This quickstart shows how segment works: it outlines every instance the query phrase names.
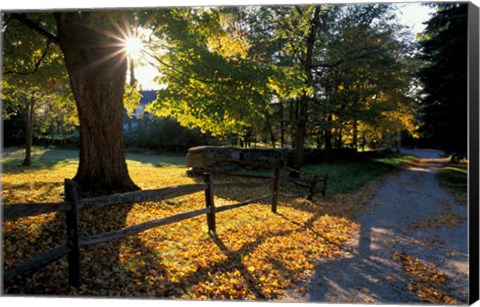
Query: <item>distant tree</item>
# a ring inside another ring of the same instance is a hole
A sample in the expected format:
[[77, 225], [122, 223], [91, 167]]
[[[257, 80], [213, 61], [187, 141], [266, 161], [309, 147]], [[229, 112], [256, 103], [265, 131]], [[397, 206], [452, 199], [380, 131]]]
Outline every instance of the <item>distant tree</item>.
[[33, 35], [32, 31], [18, 23], [10, 17], [3, 26], [4, 36], [4, 77], [2, 81], [3, 91], [2, 95], [3, 105], [3, 116], [4, 120], [16, 115], [22, 115], [24, 120], [25, 150], [24, 166], [29, 166], [31, 162], [31, 150], [34, 131], [37, 124], [39, 112], [54, 100], [60, 88], [65, 87], [67, 81], [66, 73], [59, 48], [50, 41], [39, 35]]
[[4, 114], [4, 118], [10, 117], [17, 112], [23, 115], [25, 139], [25, 155], [22, 166], [31, 166], [31, 153], [33, 138], [33, 133], [35, 121], [35, 114], [36, 114], [41, 96], [39, 88], [32, 86], [20, 88], [14, 88], [16, 93], [10, 95], [9, 100], [4, 99], [3, 101], [15, 106], [10, 110], [14, 112], [8, 114]]
[[75, 107], [75, 103], [70, 88], [64, 84], [56, 89], [55, 92], [43, 99], [37, 117], [37, 126], [35, 130], [39, 136], [48, 137], [47, 141], [54, 145], [56, 139], [64, 141], [76, 131], [79, 125], [78, 114]]
[[325, 142], [331, 146], [331, 127], [335, 128], [335, 143], [337, 147], [341, 147], [345, 144], [344, 139], [348, 138], [347, 145], [356, 149], [360, 146], [364, 148], [368, 138], [374, 138], [378, 141], [387, 139], [381, 135], [399, 135], [404, 129], [414, 134], [415, 127], [412, 122], [416, 111], [413, 97], [410, 92], [412, 77], [415, 70], [412, 49], [401, 41], [394, 37], [399, 35], [392, 29], [385, 31], [379, 31], [368, 25], [347, 27], [339, 38], [332, 41], [328, 54], [328, 60], [333, 63], [342, 61], [348, 53], [358, 49], [371, 50], [368, 54], [363, 54], [329, 69], [323, 74], [324, 78], [318, 84], [323, 87], [325, 95], [323, 109], [326, 115], [319, 112], [325, 118], [331, 118], [319, 124], [329, 131], [325, 134]]
[[423, 125], [422, 130], [426, 138], [430, 138], [435, 144], [451, 154], [453, 161], [467, 156], [467, 54], [468, 50], [467, 39], [467, 23], [468, 3], [440, 3], [431, 19], [427, 22], [427, 26], [421, 38], [422, 59], [426, 60], [427, 64], [421, 69], [419, 75], [424, 87], [423, 92], [424, 96], [422, 100], [423, 108]]

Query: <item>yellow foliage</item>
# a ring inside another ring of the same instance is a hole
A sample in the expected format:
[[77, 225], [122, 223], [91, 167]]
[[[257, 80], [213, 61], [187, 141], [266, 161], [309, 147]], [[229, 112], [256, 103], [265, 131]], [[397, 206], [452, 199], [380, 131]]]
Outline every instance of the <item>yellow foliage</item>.
[[423, 302], [427, 302], [435, 304], [459, 304], [459, 302], [450, 296], [446, 295], [447, 290], [444, 284], [449, 278], [449, 276], [440, 271], [432, 264], [425, 264], [417, 258], [412, 257], [404, 253], [394, 252], [393, 259], [398, 262], [409, 278], [411, 282], [408, 285], [408, 290], [417, 294], [417, 295]]
[[250, 45], [245, 37], [242, 37], [240, 30], [234, 30], [232, 34], [225, 31], [215, 36], [211, 36], [207, 38], [208, 47], [215, 51], [223, 57], [227, 59], [231, 58], [235, 58], [246, 59], [248, 56], [248, 52], [250, 48]]

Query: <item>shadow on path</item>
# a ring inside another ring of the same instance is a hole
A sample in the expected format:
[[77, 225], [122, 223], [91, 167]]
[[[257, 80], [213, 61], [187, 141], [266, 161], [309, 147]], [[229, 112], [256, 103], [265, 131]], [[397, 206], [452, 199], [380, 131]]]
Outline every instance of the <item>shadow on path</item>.
[[305, 299], [315, 302], [360, 303], [389, 303], [426, 302], [408, 289], [411, 281], [405, 272], [393, 258], [395, 252], [404, 253], [412, 257], [419, 259], [420, 263], [432, 264], [451, 278], [446, 281], [447, 294], [463, 303], [467, 303], [468, 295], [468, 270], [467, 225], [466, 221], [456, 228], [436, 227], [422, 228], [412, 227], [415, 223], [431, 217], [444, 210], [451, 210], [466, 217], [467, 207], [456, 203], [451, 196], [441, 190], [434, 175], [444, 160], [438, 158], [440, 153], [433, 151], [421, 151], [419, 163], [402, 172], [394, 178], [387, 180], [374, 198], [367, 206], [365, 211], [356, 220], [361, 226], [359, 236], [349, 244], [345, 251], [345, 256], [337, 261], [319, 263], [313, 278], [310, 291]]

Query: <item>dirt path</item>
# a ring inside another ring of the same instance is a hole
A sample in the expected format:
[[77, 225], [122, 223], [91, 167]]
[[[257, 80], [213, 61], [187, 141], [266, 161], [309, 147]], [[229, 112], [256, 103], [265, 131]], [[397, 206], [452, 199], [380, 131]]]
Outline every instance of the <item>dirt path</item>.
[[434, 265], [435, 269], [449, 276], [438, 288], [438, 294], [450, 296], [460, 303], [468, 303], [468, 263], [467, 224], [466, 219], [457, 227], [435, 227], [438, 223], [428, 223], [428, 219], [442, 213], [467, 218], [467, 204], [457, 204], [454, 199], [439, 187], [435, 174], [445, 160], [440, 158], [440, 151], [409, 151], [420, 159], [420, 163], [403, 171], [397, 176], [386, 181], [376, 196], [367, 206], [367, 210], [356, 219], [360, 226], [360, 234], [349, 245], [345, 251], [345, 256], [337, 261], [320, 263], [317, 267], [309, 293], [302, 297], [289, 297], [288, 301], [333, 302], [346, 303], [388, 303], [421, 302], [416, 281], [407, 275], [405, 269], [401, 267], [399, 259], [418, 259], [417, 265]]

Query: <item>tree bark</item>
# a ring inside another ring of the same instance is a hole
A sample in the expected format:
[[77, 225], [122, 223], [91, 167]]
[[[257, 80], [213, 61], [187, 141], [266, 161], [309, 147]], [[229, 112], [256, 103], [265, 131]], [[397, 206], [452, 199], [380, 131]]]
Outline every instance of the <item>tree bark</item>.
[[280, 134], [281, 132], [280, 138], [281, 144], [281, 148], [285, 148], [285, 129], [284, 114], [284, 110], [283, 103], [284, 102], [280, 101]]
[[266, 128], [268, 135], [269, 133], [270, 141], [271, 145], [274, 150], [276, 147], [276, 141], [273, 129], [273, 124], [271, 118], [271, 116], [268, 110], [265, 111], [265, 116]]
[[[303, 152], [306, 134], [306, 126], [307, 120], [306, 116], [307, 110], [306, 111], [307, 105], [307, 101], [308, 97], [305, 95], [303, 95], [298, 103], [299, 103], [299, 107], [295, 121], [294, 149], [293, 152], [293, 168], [299, 171], [303, 163]], [[291, 177], [299, 177], [299, 173], [291, 171], [289, 175]]]
[[25, 97], [25, 112], [24, 116], [25, 122], [25, 157], [23, 161], [22, 166], [31, 166], [31, 152], [33, 141], [33, 132], [35, 104], [35, 99], [33, 94], [31, 97]]
[[400, 153], [401, 151], [401, 131], [399, 128], [397, 131], [397, 152]]
[[67, 12], [55, 14], [58, 30], [58, 42], [64, 54], [66, 66], [70, 77], [70, 81], [78, 112], [80, 123], [80, 151], [79, 166], [74, 179], [80, 186], [81, 190], [101, 193], [130, 191], [139, 189], [130, 178], [125, 159], [125, 149], [122, 135], [124, 86], [126, 81], [127, 62], [126, 54], [118, 40], [121, 36], [120, 29], [121, 25], [115, 26], [112, 21], [112, 15], [107, 12]]
[[[293, 168], [300, 171], [303, 161], [303, 152], [306, 134], [306, 127], [308, 119], [308, 103], [310, 98], [305, 91], [296, 103], [298, 103], [296, 112], [295, 125], [295, 134], [294, 138], [295, 142], [294, 146], [293, 163]], [[302, 66], [306, 79], [306, 86], [313, 86], [313, 78], [311, 69], [313, 62], [313, 54], [317, 31], [319, 26], [321, 6], [316, 6], [310, 23], [310, 27], [308, 36], [306, 39], [306, 51], [304, 61], [302, 62], [303, 68]], [[291, 172], [289, 177], [298, 177], [298, 172]]]
[[327, 127], [325, 130], [325, 147], [328, 151], [328, 149], [332, 149], [332, 134], [330, 126], [331, 125], [333, 121], [333, 117], [331, 113], [330, 113], [327, 118]]
[[356, 117], [354, 114], [353, 121], [353, 139], [352, 144], [354, 149], [358, 149], [358, 122]]
[[336, 148], [339, 149], [341, 149], [343, 145], [343, 140], [342, 142], [343, 135], [343, 131], [342, 127], [340, 127], [337, 132]]

